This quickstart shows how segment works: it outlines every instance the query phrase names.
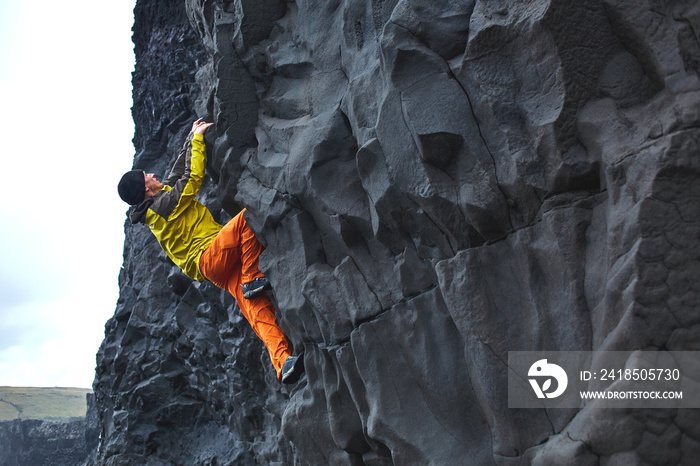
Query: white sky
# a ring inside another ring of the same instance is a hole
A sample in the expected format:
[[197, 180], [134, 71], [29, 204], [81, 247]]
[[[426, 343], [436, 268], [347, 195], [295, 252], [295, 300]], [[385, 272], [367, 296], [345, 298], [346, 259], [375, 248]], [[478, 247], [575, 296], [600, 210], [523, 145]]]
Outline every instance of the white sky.
[[0, 194], [0, 386], [51, 386], [91, 387], [94, 378], [95, 356], [104, 335], [104, 324], [114, 313], [118, 296], [118, 275], [122, 260], [126, 206], [115, 191], [120, 176], [131, 168], [134, 152], [132, 141], [134, 130], [131, 115], [131, 76], [134, 60], [131, 33], [135, 0], [100, 2], [85, 0], [3, 0], [0, 4], [0, 122], [6, 146], [0, 153], [2, 164], [2, 190]]

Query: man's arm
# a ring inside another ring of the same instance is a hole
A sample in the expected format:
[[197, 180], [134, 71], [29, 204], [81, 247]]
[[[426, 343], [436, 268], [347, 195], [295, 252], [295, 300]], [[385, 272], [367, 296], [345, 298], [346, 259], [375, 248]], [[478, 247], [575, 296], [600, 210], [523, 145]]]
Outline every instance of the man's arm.
[[202, 184], [205, 175], [206, 155], [206, 150], [203, 137], [204, 132], [214, 123], [204, 123], [201, 118], [193, 124], [192, 131], [192, 136], [189, 146], [191, 148], [189, 153], [185, 158], [185, 166], [183, 175], [174, 184], [172, 189], [166, 196], [176, 203], [165, 217], [172, 218], [177, 216], [186, 209], [189, 204], [196, 196]]
[[205, 125], [206, 125], [201, 132], [202, 133], [213, 123], [204, 123], [201, 118], [194, 122], [192, 128], [185, 141], [182, 148], [170, 173], [163, 183], [164, 184], [172, 187], [185, 173], [186, 169], [186, 160], [191, 154], [192, 147], [191, 145], [191, 141], [196, 129]]
[[186, 163], [186, 158], [190, 156], [191, 150], [191, 139], [194, 133], [190, 132], [186, 139], [186, 140], [170, 173], [163, 183], [164, 184], [172, 187], [185, 173]]

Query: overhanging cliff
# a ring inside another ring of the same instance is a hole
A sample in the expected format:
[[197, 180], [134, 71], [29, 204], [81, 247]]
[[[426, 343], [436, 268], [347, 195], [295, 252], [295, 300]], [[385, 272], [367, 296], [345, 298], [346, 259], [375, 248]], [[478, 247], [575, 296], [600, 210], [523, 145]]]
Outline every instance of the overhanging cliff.
[[217, 122], [207, 135], [209, 177], [200, 198], [222, 223], [247, 206], [247, 219], [266, 249], [260, 265], [271, 281], [281, 324], [295, 348], [305, 350], [307, 375], [292, 389], [278, 384], [264, 349], [227, 295], [210, 284], [191, 282], [168, 260], [146, 228], [127, 225], [120, 300], [99, 353], [95, 391], [103, 431], [97, 461], [106, 464], [191, 464], [599, 464], [679, 463], [697, 458], [700, 448], [696, 410], [508, 410], [506, 353], [516, 350], [699, 350], [700, 204], [700, 8], [695, 1], [567, 1], [371, 0], [302, 1], [138, 0], [134, 32], [137, 63], [134, 75], [135, 167], [165, 175], [195, 117], [209, 115]]

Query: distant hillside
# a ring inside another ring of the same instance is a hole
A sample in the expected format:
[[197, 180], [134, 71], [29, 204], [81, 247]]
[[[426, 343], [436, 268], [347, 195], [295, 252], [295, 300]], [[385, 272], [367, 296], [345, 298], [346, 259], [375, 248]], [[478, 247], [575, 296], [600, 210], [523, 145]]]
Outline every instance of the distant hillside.
[[6, 421], [16, 419], [31, 419], [56, 420], [85, 417], [87, 408], [86, 395], [92, 392], [92, 389], [76, 388], [38, 388], [16, 387], [0, 387], [0, 421]]

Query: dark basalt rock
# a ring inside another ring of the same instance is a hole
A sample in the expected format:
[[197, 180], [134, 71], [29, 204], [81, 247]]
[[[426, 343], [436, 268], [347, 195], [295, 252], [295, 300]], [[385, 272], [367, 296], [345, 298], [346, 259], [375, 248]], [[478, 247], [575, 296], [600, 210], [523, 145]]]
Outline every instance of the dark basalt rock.
[[700, 10], [694, 1], [539, 0], [534, 2], [445, 0], [165, 1], [138, 0], [134, 33], [137, 61], [134, 76], [135, 166], [164, 175], [196, 116], [211, 116], [217, 123], [207, 134], [209, 179], [199, 197], [222, 223], [246, 206], [246, 217], [266, 249], [260, 264], [271, 282], [281, 325], [297, 350], [304, 348], [307, 374], [292, 389], [278, 384], [266, 354], [230, 297], [210, 284], [189, 281], [170, 263], [145, 227], [127, 225], [120, 299], [99, 352], [95, 390], [102, 434], [95, 460], [100, 464], [590, 464], [692, 463], [700, 452], [696, 410], [597, 410], [594, 403], [581, 410], [515, 410], [507, 408], [507, 352], [517, 350], [699, 350], [700, 266]]
[[16, 420], [0, 422], [0, 463], [4, 466], [73, 466], [83, 464], [88, 456], [89, 452], [96, 447], [95, 439], [86, 434], [87, 424], [85, 419], [62, 420], [16, 419]]

